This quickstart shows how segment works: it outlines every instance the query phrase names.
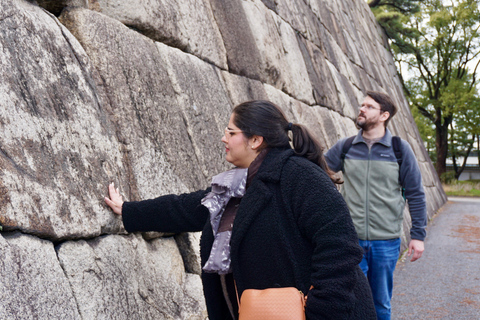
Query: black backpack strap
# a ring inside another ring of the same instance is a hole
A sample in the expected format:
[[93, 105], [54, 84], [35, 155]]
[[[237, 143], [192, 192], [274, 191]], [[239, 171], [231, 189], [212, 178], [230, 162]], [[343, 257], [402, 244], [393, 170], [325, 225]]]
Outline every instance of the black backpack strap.
[[[397, 136], [393, 136], [392, 139], [392, 144], [393, 150], [397, 159], [397, 162], [399, 166], [399, 170], [400, 169], [402, 162], [401, 140], [401, 138]], [[405, 195], [405, 189], [402, 185], [402, 195], [405, 201], [406, 198]]]
[[354, 141], [355, 136], [350, 136], [345, 142], [343, 146], [341, 155], [342, 167], [342, 172], [344, 169], [344, 163], [345, 157], [352, 145], [353, 139]]
[[393, 136], [392, 139], [392, 145], [395, 155], [397, 159], [397, 162], [399, 166], [400, 167], [402, 163], [402, 159], [401, 142], [401, 138], [397, 136]]

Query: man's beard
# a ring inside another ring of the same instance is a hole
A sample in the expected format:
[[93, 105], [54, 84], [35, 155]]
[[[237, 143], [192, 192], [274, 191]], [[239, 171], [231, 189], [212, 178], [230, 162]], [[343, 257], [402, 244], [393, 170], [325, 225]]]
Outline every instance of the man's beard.
[[[369, 130], [376, 125], [376, 123], [372, 121], [367, 119], [364, 114], [360, 114], [357, 118], [356, 121], [356, 125], [364, 131], [368, 131]], [[359, 120], [360, 116], [364, 118], [361, 121], [360, 118]]]

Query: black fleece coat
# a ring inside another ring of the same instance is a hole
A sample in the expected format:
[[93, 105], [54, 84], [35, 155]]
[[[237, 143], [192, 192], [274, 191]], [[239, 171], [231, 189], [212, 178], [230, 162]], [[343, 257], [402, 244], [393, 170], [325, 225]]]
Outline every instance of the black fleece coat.
[[[302, 157], [296, 156], [292, 149], [271, 149], [265, 158], [241, 202], [234, 222], [231, 241], [231, 259], [234, 278], [240, 293], [249, 288], [259, 289], [293, 286], [308, 294], [306, 309], [307, 319], [376, 319], [375, 311], [369, 285], [358, 265], [362, 258], [362, 250], [359, 246], [358, 239], [345, 202], [328, 176], [320, 167]], [[127, 231], [193, 232], [203, 230], [201, 241], [201, 254], [202, 266], [208, 259], [214, 238], [207, 209], [200, 204], [201, 199], [208, 193], [208, 189], [187, 194], [162, 196], [156, 199], [137, 202], [125, 202], [123, 206], [123, 221]], [[202, 277], [206, 302], [210, 320], [231, 318], [224, 300], [218, 275], [204, 273]]]

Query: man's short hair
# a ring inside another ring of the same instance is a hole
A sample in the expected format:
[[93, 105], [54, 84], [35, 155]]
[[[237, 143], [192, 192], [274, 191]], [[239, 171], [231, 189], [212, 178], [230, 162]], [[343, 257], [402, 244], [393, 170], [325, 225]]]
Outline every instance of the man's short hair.
[[390, 116], [389, 117], [385, 122], [385, 127], [386, 127], [391, 118], [396, 114], [397, 110], [397, 108], [390, 97], [390, 96], [384, 93], [375, 91], [368, 91], [367, 90], [366, 95], [370, 97], [380, 105], [382, 113], [383, 112], [389, 112]]

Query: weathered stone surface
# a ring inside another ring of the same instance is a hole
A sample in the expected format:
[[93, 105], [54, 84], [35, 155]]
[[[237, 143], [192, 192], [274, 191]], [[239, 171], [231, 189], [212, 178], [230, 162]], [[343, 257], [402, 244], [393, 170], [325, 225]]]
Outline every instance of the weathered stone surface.
[[267, 100], [271, 101], [281, 108], [285, 115], [286, 119], [292, 122], [297, 122], [297, 119], [294, 113], [294, 107], [303, 103], [294, 99], [285, 93], [268, 84], [264, 84], [264, 88], [267, 96]]
[[336, 109], [341, 115], [353, 119], [358, 115], [358, 111], [359, 107], [351, 104], [350, 98], [347, 95], [348, 91], [348, 86], [344, 86], [343, 76], [334, 66], [334, 65], [327, 61], [327, 65], [329, 69], [332, 76], [331, 80], [335, 85], [339, 100], [338, 102], [339, 104]]
[[205, 188], [210, 185], [211, 177], [232, 167], [225, 160], [224, 148], [221, 139], [224, 133], [224, 129], [227, 125], [231, 114], [232, 107], [218, 71], [214, 67], [191, 55], [186, 54], [157, 42], [158, 50], [167, 67], [171, 82], [176, 92], [177, 104], [182, 111], [187, 130], [193, 149], [188, 150], [189, 160], [195, 167], [194, 171], [199, 171], [203, 173], [206, 182], [196, 188]]
[[39, 239], [33, 236], [15, 233], [0, 235], [0, 250], [2, 257], [0, 261], [0, 319], [7, 319], [81, 319], [74, 296], [71, 291], [70, 284], [59, 263], [52, 243], [48, 241]]
[[[82, 44], [102, 79], [101, 85], [104, 89], [108, 98], [107, 108], [110, 119], [114, 124], [116, 137], [123, 145], [126, 165], [130, 180], [126, 191], [129, 199], [136, 199], [166, 192], [175, 192], [169, 188], [175, 188], [177, 192], [188, 190], [180, 179], [186, 176], [177, 176], [178, 168], [169, 166], [171, 158], [184, 160], [188, 159], [189, 140], [183, 122], [182, 114], [176, 105], [176, 97], [163, 62], [159, 57], [157, 47], [153, 41], [127, 28], [122, 24], [101, 14], [85, 9], [73, 9], [63, 11], [60, 19]], [[202, 175], [193, 175], [192, 180], [197, 182], [204, 179]], [[152, 177], [158, 182], [153, 185], [148, 182]]]
[[[170, 236], [156, 232], [126, 236], [120, 218], [107, 209], [103, 202], [108, 182], [114, 181], [127, 200], [139, 200], [171, 193], [187, 192], [207, 187], [214, 175], [231, 167], [225, 160], [221, 138], [233, 106], [246, 100], [267, 99], [279, 105], [290, 121], [306, 125], [328, 150], [338, 139], [358, 133], [354, 121], [366, 90], [378, 90], [390, 94], [400, 110], [389, 126], [393, 132], [410, 142], [423, 172], [429, 218], [445, 203], [446, 197], [423, 145], [402, 91], [386, 41], [367, 4], [362, 0], [308, 0], [291, 2], [284, 0], [204, 0], [195, 2], [178, 0], [127, 1], [85, 0], [37, 0], [47, 11], [26, 0], [3, 0], [0, 6], [0, 223], [8, 230], [17, 230], [56, 241], [62, 272], [51, 242], [20, 234], [0, 236], [0, 247], [5, 257], [0, 264], [0, 276], [5, 279], [0, 304], [0, 318], [78, 319], [117, 318], [204, 319], [206, 315], [199, 275], [198, 233]], [[406, 213], [402, 240], [407, 241], [411, 221]], [[47, 281], [56, 281], [60, 286], [41, 290]], [[17, 310], [8, 305], [28, 301]]]
[[250, 1], [230, 1], [212, 0], [212, 7], [225, 43], [227, 51], [227, 58], [230, 70], [237, 74], [246, 76], [270, 84], [302, 101], [313, 104], [314, 100], [306, 66], [296, 40], [295, 32], [287, 23], [267, 9], [260, 0]]
[[228, 93], [229, 98], [233, 106], [234, 106], [246, 101], [257, 100], [264, 100], [268, 99], [263, 83], [257, 80], [253, 80], [249, 78], [232, 74], [232, 73], [221, 71], [220, 74], [225, 86], [225, 89]]
[[339, 109], [339, 102], [338, 93], [336, 89], [334, 81], [325, 81], [325, 79], [331, 79], [332, 76], [323, 52], [315, 45], [301, 37], [298, 36], [297, 38], [304, 60], [306, 64], [310, 82], [312, 85], [313, 94], [316, 104], [333, 109]]
[[102, 195], [105, 191], [105, 182], [114, 177], [125, 182], [122, 173], [122, 156], [119, 143], [114, 137], [114, 132], [101, 99], [102, 91], [96, 84], [95, 73], [84, 50], [70, 33], [52, 15], [25, 1], [7, 1], [0, 6], [0, 131], [0, 219], [0, 223], [7, 229], [20, 229], [26, 232], [52, 238], [94, 236], [106, 232], [118, 232], [122, 224], [102, 204]]
[[185, 272], [200, 275], [202, 271], [200, 261], [201, 261], [200, 254], [200, 239], [201, 235], [200, 231], [195, 233], [182, 233], [174, 236], [180, 253], [184, 262]]
[[[419, 133], [411, 135], [413, 130], [412, 130], [406, 134], [400, 134], [403, 132], [398, 132], [398, 129], [397, 132], [409, 142], [416, 156], [417, 160], [418, 161], [423, 163], [430, 162], [430, 159], [423, 146], [423, 142], [419, 138]], [[431, 174], [433, 174], [437, 174], [433, 173]]]
[[430, 170], [430, 163], [428, 162], [419, 162], [419, 165], [423, 174], [422, 173], [422, 178], [424, 186], [428, 187], [435, 186], [437, 182], [434, 176]]
[[198, 275], [186, 275], [183, 268], [183, 262], [175, 242], [174, 238], [161, 238], [146, 243], [139, 235], [119, 236], [112, 235], [89, 240], [71, 241], [63, 243], [57, 250], [59, 260], [71, 285], [82, 319], [206, 319], [205, 306], [201, 290], [200, 279]]
[[223, 69], [227, 69], [226, 52], [220, 32], [217, 26], [208, 0], [193, 1], [175, 0], [156, 0], [147, 2], [139, 0], [130, 1], [116, 0], [88, 0], [90, 8], [103, 13], [144, 34], [150, 38], [180, 49], [210, 62]]
[[319, 47], [321, 47], [322, 41], [319, 31], [322, 27], [321, 22], [315, 14], [306, 3], [305, 1], [296, 1], [280, 0], [272, 1], [262, 0], [263, 3], [289, 24], [290, 24], [293, 29], [299, 32], [303, 37]]
[[213, 13], [221, 34], [226, 49], [228, 69], [229, 71], [239, 75], [243, 75], [253, 79], [259, 80], [261, 76], [260, 72], [261, 68], [260, 52], [256, 46], [252, 31], [249, 26], [245, 11], [242, 6], [241, 1], [210, 0]]
[[[104, 81], [103, 85], [109, 97], [110, 105], [119, 140], [124, 142], [128, 151], [132, 179], [130, 183], [130, 199], [142, 199], [157, 196], [164, 193], [176, 193], [208, 186], [211, 176], [225, 169], [226, 165], [220, 147], [220, 138], [230, 115], [231, 107], [214, 68], [196, 57], [151, 40], [127, 28], [117, 21], [95, 12], [83, 9], [64, 10], [60, 19], [82, 43]], [[210, 147], [211, 152], [206, 153], [201, 149]], [[170, 170], [174, 171], [175, 175], [169, 175]], [[150, 182], [157, 181], [157, 185]]]

